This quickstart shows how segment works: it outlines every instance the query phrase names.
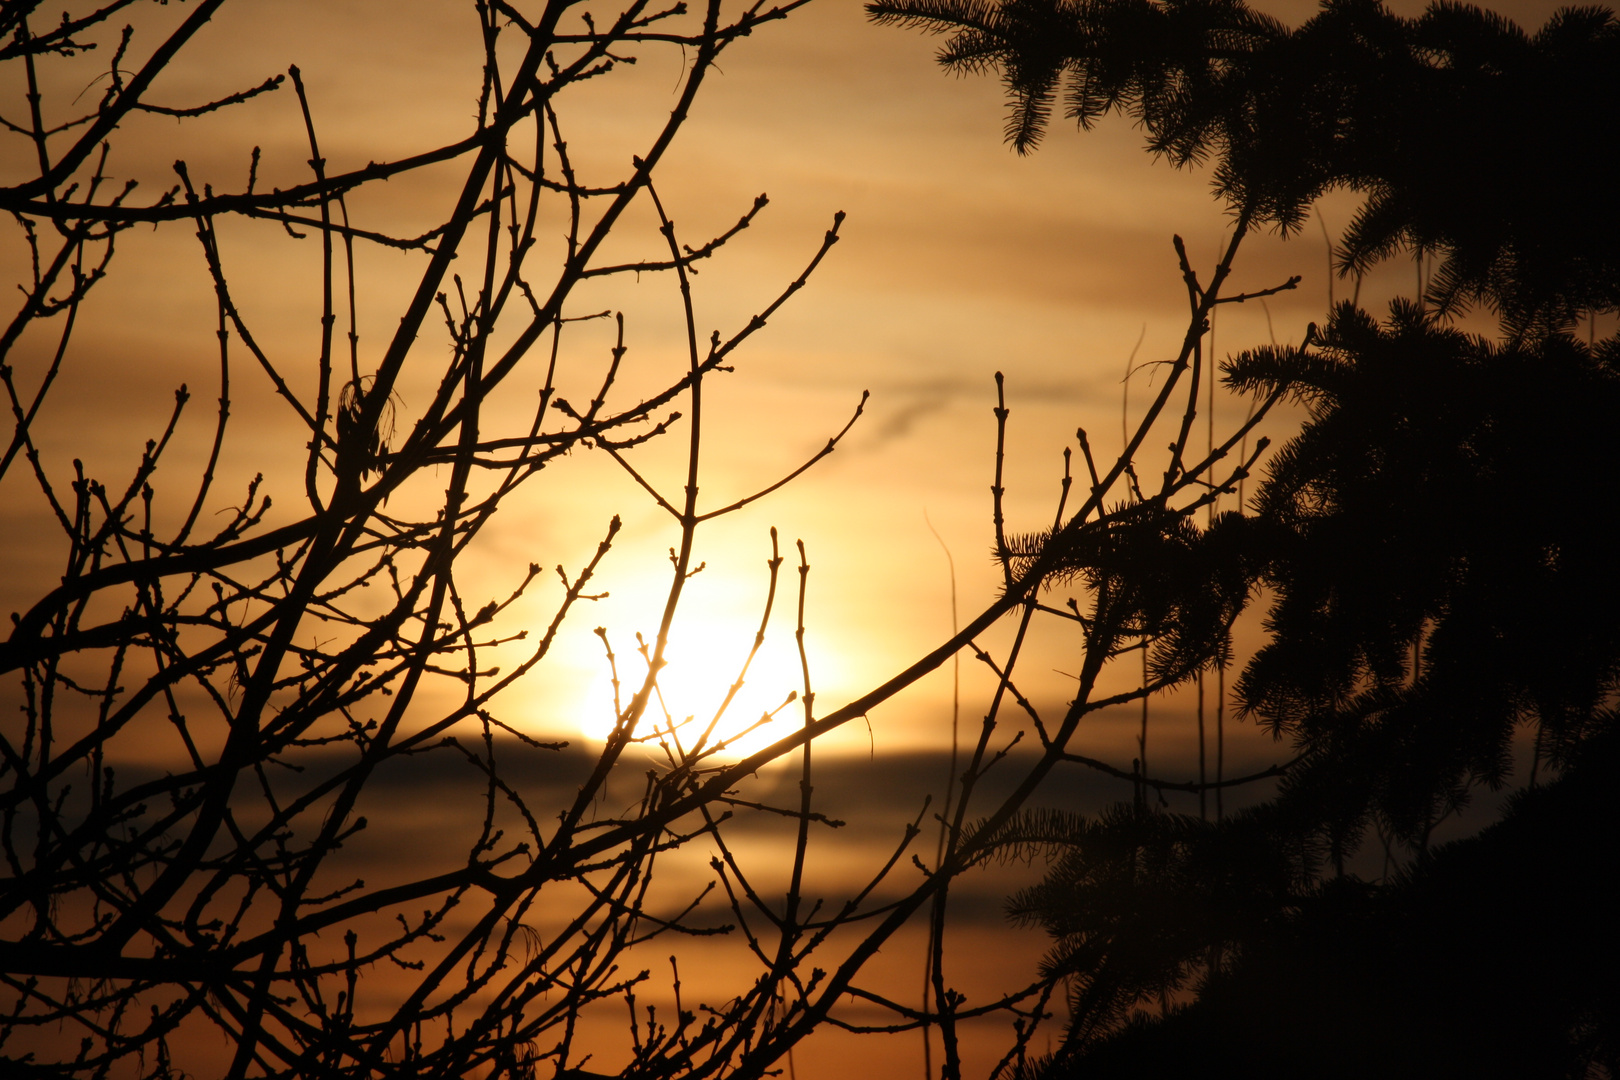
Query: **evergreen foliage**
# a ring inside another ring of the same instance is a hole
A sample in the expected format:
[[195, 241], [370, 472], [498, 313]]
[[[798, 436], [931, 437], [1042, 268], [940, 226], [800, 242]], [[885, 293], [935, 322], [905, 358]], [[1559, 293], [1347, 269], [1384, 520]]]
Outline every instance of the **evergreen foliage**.
[[[1053, 937], [1046, 969], [1069, 980], [1071, 1021], [1065, 1042], [1034, 1072], [1050, 1077], [1228, 1072], [1240, 1076], [1577, 1076], [1620, 1069], [1620, 1010], [1612, 986], [1620, 955], [1610, 909], [1620, 820], [1604, 789], [1620, 756], [1620, 580], [1607, 508], [1620, 502], [1620, 480], [1609, 467], [1620, 404], [1620, 338], [1583, 344], [1566, 333], [1580, 315], [1620, 308], [1620, 210], [1598, 148], [1620, 136], [1620, 24], [1608, 9], [1564, 9], [1533, 36], [1492, 12], [1442, 2], [1407, 20], [1371, 0], [1327, 0], [1317, 16], [1293, 30], [1235, 0], [875, 0], [875, 19], [949, 35], [939, 60], [956, 71], [1002, 73], [1012, 102], [1007, 138], [1022, 153], [1036, 147], [1057, 108], [1082, 128], [1119, 111], [1146, 130], [1149, 150], [1179, 165], [1212, 162], [1215, 189], [1240, 223], [1296, 231], [1321, 194], [1348, 186], [1366, 199], [1335, 253], [1348, 275], [1404, 249], [1443, 256], [1426, 296], [1393, 304], [1384, 320], [1345, 303], [1306, 347], [1258, 348], [1227, 361], [1226, 385], [1245, 395], [1289, 395], [1307, 408], [1305, 428], [1272, 457], [1248, 516], [1223, 515], [1207, 532], [1120, 534], [1120, 549], [1067, 553], [1072, 574], [1107, 566], [1109, 588], [1162, 615], [1150, 629], [1223, 662], [1226, 647], [1202, 632], [1265, 593], [1267, 639], [1235, 683], [1236, 707], [1296, 750], [1274, 799], [1218, 822], [1156, 811], [1141, 797], [1097, 818], [1028, 812], [1000, 834], [1008, 852], [1052, 859], [1047, 878], [1009, 900], [1011, 917]], [[1470, 841], [1432, 849], [1433, 829], [1479, 791], [1527, 781], [1505, 820]], [[1461, 333], [1449, 318], [1479, 300], [1500, 313], [1501, 341]], [[1364, 882], [1346, 870], [1377, 838], [1396, 859], [1380, 881]], [[1514, 736], [1533, 731], [1536, 763], [1514, 776]]]
[[1184, 511], [1155, 498], [1118, 504], [1093, 528], [1081, 529], [1078, 522], [1056, 532], [1007, 538], [1014, 573], [1026, 574], [1040, 557], [1053, 567], [1045, 576], [1050, 583], [1079, 579], [1092, 600], [1089, 616], [1093, 623], [1117, 623], [1130, 642], [1121, 647], [1133, 650], [1148, 641], [1148, 675], [1155, 684], [1174, 685], [1191, 679], [1212, 655], [1225, 653], [1229, 626], [1246, 605], [1254, 574], [1253, 520], [1235, 512], [1218, 515], [1206, 529], [1196, 526]]
[[1334, 314], [1321, 349], [1308, 356], [1269, 350], [1236, 357], [1227, 380], [1240, 390], [1268, 392], [1282, 383], [1309, 406], [1310, 420], [1275, 456], [1255, 505], [1266, 547], [1261, 578], [1273, 594], [1267, 640], [1236, 683], [1241, 708], [1306, 751], [1286, 785], [1287, 795], [1316, 802], [1339, 851], [1353, 847], [1371, 815], [1386, 835], [1422, 845], [1437, 818], [1462, 807], [1471, 785], [1501, 786], [1511, 773], [1511, 739], [1520, 725], [1535, 725], [1541, 754], [1557, 765], [1599, 725], [1620, 671], [1620, 572], [1613, 559], [1613, 532], [1596, 511], [1620, 496], [1620, 482], [1607, 470], [1585, 466], [1607, 458], [1620, 399], [1620, 342], [1593, 349], [1562, 335], [1497, 345], [1435, 322], [1412, 304], [1397, 303], [1385, 324], [1345, 304]]
[[[1331, 879], [1296, 893], [1285, 906], [1258, 896], [1242, 918], [1226, 922], [1242, 949], [1202, 981], [1198, 998], [1155, 1018], [1141, 1014], [1086, 1043], [1083, 1053], [1054, 1056], [1036, 1066], [1046, 1079], [1194, 1075], [1211, 1070], [1252, 1080], [1383, 1077], [1570, 1078], [1620, 1074], [1620, 999], [1612, 976], [1620, 961], [1620, 926], [1613, 918], [1612, 883], [1620, 873], [1620, 808], [1610, 790], [1620, 746], [1612, 735], [1588, 744], [1558, 782], [1517, 793], [1505, 818], [1476, 837], [1448, 844], [1378, 888], [1348, 877]], [[1243, 819], [1212, 826], [1180, 819], [1156, 828], [1197, 834], [1210, 854], [1183, 857], [1188, 865], [1218, 852], [1222, 833], [1246, 829]], [[1163, 877], [1144, 877], [1114, 898], [1117, 905], [1162, 904]], [[1116, 969], [1132, 958], [1108, 956]]]
[[1600, 151], [1620, 136], [1620, 27], [1611, 11], [1593, 7], [1564, 9], [1532, 36], [1499, 15], [1455, 3], [1436, 3], [1417, 19], [1398, 18], [1375, 0], [1329, 0], [1318, 15], [1294, 30], [1236, 0], [876, 0], [867, 7], [877, 20], [949, 34], [939, 60], [954, 71], [1003, 73], [1011, 104], [1006, 136], [1021, 153], [1037, 146], [1056, 108], [1085, 129], [1110, 112], [1126, 113], [1147, 132], [1149, 150], [1181, 166], [1211, 161], [1215, 189], [1230, 205], [1288, 233], [1299, 228], [1319, 195], [1345, 186], [1367, 195], [1339, 250], [1342, 271], [1355, 274], [1403, 248], [1442, 255], [1430, 298], [1447, 312], [1485, 301], [1515, 330], [1566, 327], [1582, 312], [1620, 307], [1620, 207], [1613, 198], [1613, 172]]
[[1267, 804], [1215, 823], [1192, 816], [1151, 812], [1141, 805], [1120, 804], [1097, 818], [1051, 810], [1029, 810], [999, 836], [1009, 857], [1051, 857], [1052, 869], [1040, 883], [1019, 891], [1007, 903], [1016, 924], [1043, 927], [1055, 940], [1043, 963], [1043, 973], [1068, 978], [1071, 1022], [1069, 1046], [1086, 1047], [1129, 1019], [1135, 1007], [1178, 991], [1214, 953], [1263, 936], [1314, 879], [1321, 851], [1306, 831], [1278, 827], [1276, 806]]

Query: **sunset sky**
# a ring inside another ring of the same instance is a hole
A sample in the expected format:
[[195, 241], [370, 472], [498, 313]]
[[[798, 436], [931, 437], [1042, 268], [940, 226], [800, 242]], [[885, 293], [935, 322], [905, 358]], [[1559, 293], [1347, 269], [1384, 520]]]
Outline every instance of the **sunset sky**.
[[[695, 276], [700, 334], [733, 332], [799, 273], [839, 210], [842, 238], [807, 285], [709, 388], [703, 502], [718, 506], [773, 482], [820, 449], [870, 391], [866, 412], [836, 452], [789, 486], [699, 535], [700, 573], [681, 612], [666, 690], [673, 711], [699, 712], [730, 685], [760, 618], [773, 525], [787, 561], [765, 649], [737, 712], [753, 717], [799, 686], [793, 635], [796, 540], [808, 551], [807, 645], [821, 713], [859, 695], [951, 634], [952, 558], [960, 623], [995, 597], [999, 572], [990, 560], [995, 371], [1006, 375], [1008, 529], [1030, 533], [1050, 526], [1065, 449], [1084, 426], [1100, 459], [1111, 459], [1148, 392], [1151, 366], [1124, 385], [1125, 367], [1171, 356], [1184, 331], [1185, 298], [1170, 238], [1180, 233], [1198, 269], [1208, 272], [1228, 221], [1203, 175], [1150, 160], [1129, 120], [1113, 117], [1083, 136], [1057, 119], [1038, 153], [1021, 158], [1001, 141], [1006, 105], [995, 77], [955, 78], [934, 63], [935, 38], [869, 24], [857, 0], [820, 0], [729, 50], [658, 176], [659, 193], [684, 242], [694, 247], [733, 224], [763, 191], [771, 206]], [[300, 66], [332, 170], [398, 157], [460, 137], [474, 112], [476, 23], [463, 4], [265, 0], [227, 8], [159, 88], [166, 101], [195, 102]], [[37, 432], [48, 466], [65, 477], [75, 456], [108, 481], [127, 475], [185, 381], [199, 403], [180, 430], [179, 459], [200, 462], [212, 433], [214, 299], [189, 225], [126, 233]], [[502, 720], [538, 736], [588, 741], [612, 723], [599, 625], [626, 665], [637, 633], [656, 629], [675, 526], [610, 460], [579, 454], [538, 476], [509, 502], [463, 577], [469, 590], [504, 597], [530, 563], [578, 569], [616, 513], [626, 528], [597, 581], [610, 594], [572, 621], [551, 664], [498, 704]], [[290, 185], [308, 173], [297, 102], [286, 87], [226, 114], [184, 125], [149, 115], [125, 125], [110, 171], [161, 191], [174, 158], [221, 191], [240, 188], [251, 146], [262, 145], [261, 186]], [[829, 795], [886, 828], [913, 817], [951, 735], [951, 668], [827, 740], [849, 771], [829, 774]], [[1341, 192], [1295, 238], [1253, 237], [1237, 259], [1236, 289], [1264, 288], [1301, 274], [1297, 291], [1223, 312], [1214, 332], [1217, 355], [1273, 340], [1296, 341], [1351, 284], [1329, 277], [1327, 240], [1348, 222], [1356, 200]], [[262, 223], [227, 227], [224, 252], [246, 310], [268, 348], [289, 359], [316, 353], [319, 248]], [[584, 89], [562, 122], [582, 176], [617, 173], [669, 107], [682, 70], [679, 54], [649, 49], [640, 62]], [[301, 498], [299, 433], [244, 364], [214, 511], [236, 501], [256, 471], [289, 507]], [[673, 282], [653, 274], [579, 294], [573, 314], [614, 307], [626, 315], [626, 398], [685, 361]], [[0, 545], [7, 610], [24, 609], [61, 570], [33, 539], [51, 524], [30, 475], [15, 467], [0, 487]], [[410, 235], [441, 220], [459, 179], [456, 166], [369, 189], [349, 205], [354, 224]], [[360, 247], [360, 349], [380, 350], [424, 259]], [[1003, 942], [995, 900], [1015, 877], [1000, 877], [966, 899], [981, 945], [963, 951], [966, 986], [1006, 954], [1033, 958], [1041, 941]], [[1047, 636], [1031, 646], [1020, 685], [1037, 703], [1058, 706], [1079, 660], [1076, 639]], [[1162, 768], [1193, 778], [1189, 697], [1163, 702]], [[1077, 749], [1130, 767], [1136, 712], [1100, 718]], [[1415, 290], [1412, 263], [1398, 259], [1362, 283], [1361, 301], [1373, 309]], [[678, 492], [683, 451], [674, 438], [636, 458], [652, 481]], [[623, 227], [611, 258], [657, 257], [659, 240], [646, 215]], [[969, 657], [962, 662], [964, 729], [976, 729], [988, 677]], [[1268, 761], [1269, 737], [1233, 727], [1229, 752], [1237, 767]], [[607, 322], [582, 325], [574, 339], [582, 363], [598, 364], [612, 341]], [[510, 615], [540, 625], [556, 603], [554, 575]], [[1085, 806], [1129, 794], [1129, 785], [1090, 784], [1054, 798]], [[97, 57], [51, 91], [63, 109], [106, 62]], [[0, 253], [7, 283], [26, 273], [26, 250], [9, 238]], [[1242, 419], [1247, 403], [1216, 397], [1216, 436]], [[1556, 5], [1536, 0], [1502, 10], [1535, 27]], [[399, 818], [394, 843], [429, 834], [435, 821]], [[873, 832], [838, 857], [870, 860], [886, 841]], [[533, 379], [512, 385], [514, 417], [532, 408]], [[1293, 2], [1258, 5], [1296, 22], [1315, 8]], [[1263, 430], [1284, 439], [1298, 418], [1279, 412]], [[23, 349], [19, 370], [47, 355], [43, 338]]]
[[[866, 413], [837, 452], [784, 490], [713, 526], [698, 551], [708, 565], [689, 598], [670, 686], [730, 684], [714, 667], [752, 639], [773, 524], [786, 551], [802, 538], [812, 563], [808, 637], [823, 703], [856, 695], [947, 635], [951, 625], [949, 547], [964, 621], [994, 593], [989, 496], [994, 440], [994, 371], [1008, 380], [1008, 528], [1032, 532], [1049, 524], [1064, 449], [1084, 425], [1100, 458], [1119, 448], [1126, 363], [1165, 357], [1183, 334], [1184, 298], [1169, 240], [1178, 232], [1206, 273], [1228, 222], [1201, 175], [1149, 159], [1129, 121], [1114, 116], [1085, 136], [1058, 120], [1038, 153], [1019, 158], [1000, 139], [1006, 109], [996, 79], [943, 74], [924, 34], [871, 26], [854, 0], [820, 0], [728, 51], [658, 178], [682, 242], [695, 245], [732, 224], [763, 191], [772, 205], [696, 277], [699, 331], [736, 329], [799, 272], [837, 210], [847, 213], [841, 240], [809, 283], [711, 386], [704, 488], [717, 504], [774, 481], [821, 447], [871, 391]], [[456, 137], [470, 115], [476, 80], [459, 5], [399, 6], [369, 0], [343, 5], [283, 2], [228, 6], [160, 88], [188, 102], [300, 65], [332, 169], [398, 157]], [[202, 395], [213, 380], [212, 295], [188, 228], [126, 233], [108, 281], [99, 287], [41, 432], [47, 459], [84, 458], [93, 473], [115, 476], [166, 415], [180, 381]], [[615, 512], [627, 528], [601, 579], [612, 593], [563, 640], [557, 669], [506, 709], [526, 729], [568, 734], [601, 726], [605, 668], [593, 625], [626, 643], [657, 619], [672, 524], [609, 462], [571, 460], [508, 507], [488, 547], [492, 594], [526, 563], [577, 565]], [[183, 157], [199, 180], [228, 191], [241, 183], [250, 147], [264, 146], [261, 185], [301, 181], [307, 155], [294, 97], [282, 91], [182, 127], [161, 116], [132, 120], [111, 160], [150, 189], [173, 182], [168, 163]], [[1343, 228], [1355, 201], [1341, 194], [1296, 238], [1252, 237], [1237, 262], [1236, 287], [1264, 287], [1301, 274], [1298, 291], [1222, 312], [1214, 351], [1297, 338], [1326, 309], [1330, 288], [1324, 232]], [[225, 258], [262, 339], [287, 355], [314, 348], [318, 252], [264, 223], [226, 232]], [[668, 108], [681, 61], [653, 51], [584, 91], [563, 123], [583, 175], [616, 171]], [[680, 326], [671, 283], [653, 276], [599, 298], [626, 315], [629, 387], [680, 354]], [[438, 221], [458, 175], [453, 167], [374, 188], [350, 202], [356, 225], [412, 233]], [[379, 349], [421, 258], [360, 247], [360, 349]], [[285, 417], [245, 371], [225, 460], [242, 483], [272, 460]], [[874, 739], [891, 747], [935, 740], [949, 681], [938, 677], [874, 725]], [[24, 526], [44, 509], [15, 472], [4, 489], [9, 559], [32, 561]], [[769, 683], [796, 680], [790, 623], [783, 619], [756, 671], [761, 702], [782, 697]], [[1369, 306], [1413, 290], [1411, 263], [1396, 263], [1362, 285]], [[621, 230], [615, 254], [648, 257], [659, 240], [644, 220]], [[212, 419], [194, 405], [180, 451], [203, 453]], [[609, 343], [601, 324], [576, 337], [582, 362]], [[1217, 428], [1242, 416], [1245, 403], [1217, 399]], [[1145, 401], [1151, 365], [1132, 380], [1138, 403]], [[1511, 12], [1536, 25], [1550, 4]], [[575, 304], [582, 314], [599, 296], [586, 289]], [[1292, 3], [1276, 12], [1296, 19], [1310, 7]], [[1284, 436], [1289, 420], [1279, 415], [1266, 430]], [[8, 273], [24, 269], [8, 246]], [[93, 82], [99, 58], [79, 70]], [[536, 595], [535, 619], [552, 600]]]

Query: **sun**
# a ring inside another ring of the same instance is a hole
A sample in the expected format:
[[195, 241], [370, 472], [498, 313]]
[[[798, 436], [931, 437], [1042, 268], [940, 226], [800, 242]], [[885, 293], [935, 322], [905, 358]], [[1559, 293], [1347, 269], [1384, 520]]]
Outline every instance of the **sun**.
[[[656, 678], [656, 690], [636, 727], [636, 736], [653, 748], [664, 742], [691, 752], [700, 746], [725, 760], [746, 757], [785, 736], [803, 722], [803, 675], [794, 643], [766, 641], [749, 662], [753, 630], [715, 620], [682, 626], [678, 641], [666, 648], [666, 662]], [[647, 673], [646, 661], [631, 648], [628, 657], [615, 645], [619, 683], [617, 710], [612, 675], [604, 660], [593, 679], [579, 714], [580, 735], [597, 744], [608, 739], [621, 709], [628, 709], [633, 694], [643, 686]]]

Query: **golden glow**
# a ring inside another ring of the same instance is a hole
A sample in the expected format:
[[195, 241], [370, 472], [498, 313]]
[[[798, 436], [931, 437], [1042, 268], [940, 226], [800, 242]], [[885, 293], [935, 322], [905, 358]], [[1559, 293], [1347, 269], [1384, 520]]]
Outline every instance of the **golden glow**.
[[[671, 753], [709, 751], [728, 759], [746, 756], [789, 734], [803, 719], [803, 675], [791, 636], [779, 633], [768, 638], [743, 672], [758, 624], [699, 617], [684, 620], [654, 681], [655, 687], [635, 727], [635, 739], [654, 749], [666, 743]], [[594, 742], [604, 742], [646, 682], [648, 661], [613, 635], [619, 685], [615, 691], [612, 675], [604, 658], [578, 714], [580, 734]]]

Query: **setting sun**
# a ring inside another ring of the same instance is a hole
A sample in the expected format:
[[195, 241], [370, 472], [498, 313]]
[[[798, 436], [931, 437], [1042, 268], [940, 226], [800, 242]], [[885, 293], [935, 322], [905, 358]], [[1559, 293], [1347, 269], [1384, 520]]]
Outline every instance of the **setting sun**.
[[[802, 718], [802, 673], [791, 635], [769, 635], [749, 662], [754, 630], [741, 621], [733, 624], [717, 619], [681, 626], [656, 680], [656, 691], [637, 726], [636, 737], [652, 747], [666, 741], [691, 753], [700, 747], [729, 758], [745, 756], [785, 736]], [[627, 709], [647, 676], [647, 662], [632, 647], [624, 650], [614, 634], [618, 681], [616, 707], [612, 673], [603, 659], [579, 714], [579, 733], [596, 743], [607, 740], [619, 711]]]

